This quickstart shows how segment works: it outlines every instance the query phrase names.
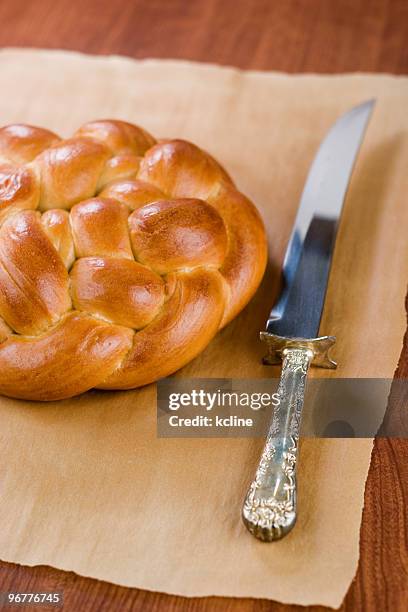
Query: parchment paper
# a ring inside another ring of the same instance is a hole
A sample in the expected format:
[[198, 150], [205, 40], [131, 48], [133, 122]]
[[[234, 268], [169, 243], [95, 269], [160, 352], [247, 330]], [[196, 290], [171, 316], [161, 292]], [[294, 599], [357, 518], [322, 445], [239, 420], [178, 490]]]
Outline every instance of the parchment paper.
[[[300, 517], [296, 529], [283, 541], [269, 545], [256, 541], [245, 530], [240, 519], [241, 503], [259, 457], [263, 440], [233, 439], [156, 439], [155, 385], [137, 391], [112, 393], [91, 392], [72, 400], [47, 405], [1, 399], [0, 550], [1, 559], [26, 564], [46, 564], [120, 584], [191, 596], [219, 595], [271, 598], [286, 602], [339, 606], [356, 571], [364, 487], [372, 445], [370, 440], [306, 440], [302, 443], [299, 482]], [[95, 58], [62, 52], [7, 50], [0, 53], [1, 83], [0, 124], [21, 121], [44, 125], [66, 136], [87, 119], [106, 117], [122, 118], [141, 124], [158, 137], [179, 136], [193, 140], [216, 156], [259, 207], [267, 225], [270, 244], [270, 268], [261, 289], [249, 307], [213, 341], [204, 353], [182, 371], [180, 376], [265, 377], [278, 372], [259, 364], [263, 349], [257, 338], [276, 292], [278, 272], [307, 171], [320, 140], [336, 117], [357, 103], [376, 96], [377, 104], [354, 174], [345, 209], [321, 332], [339, 337], [334, 353], [340, 365], [336, 376], [392, 377], [397, 363], [405, 325], [403, 305], [408, 275], [407, 137], [408, 79], [385, 76], [291, 76], [269, 73], [244, 73], [233, 69], [171, 61], [133, 61], [121, 58]]]

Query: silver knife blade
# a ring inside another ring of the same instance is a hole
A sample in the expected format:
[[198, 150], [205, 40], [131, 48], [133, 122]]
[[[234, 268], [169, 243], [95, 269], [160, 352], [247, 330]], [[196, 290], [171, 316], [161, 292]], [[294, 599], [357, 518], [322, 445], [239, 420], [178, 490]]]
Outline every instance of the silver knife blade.
[[354, 165], [375, 101], [369, 100], [346, 113], [334, 124], [321, 144], [310, 169], [303, 192], [291, 236], [287, 248], [282, 271], [282, 291], [270, 314], [266, 328], [268, 333], [287, 338], [315, 338], [318, 334], [336, 236], [339, 218]]

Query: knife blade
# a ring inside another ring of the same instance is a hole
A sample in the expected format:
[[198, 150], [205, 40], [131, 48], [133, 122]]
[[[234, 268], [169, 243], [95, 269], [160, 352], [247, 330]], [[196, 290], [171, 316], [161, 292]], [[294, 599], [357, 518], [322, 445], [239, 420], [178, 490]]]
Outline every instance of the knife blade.
[[278, 390], [280, 404], [275, 409], [256, 474], [250, 486], [243, 505], [242, 518], [248, 530], [256, 537], [264, 541], [278, 540], [291, 531], [295, 524], [297, 516], [296, 472], [298, 459], [298, 442], [307, 376], [310, 365], [335, 369], [336, 363], [329, 357], [329, 351], [336, 339], [332, 336], [318, 336], [340, 216], [353, 168], [375, 101], [369, 100], [346, 113], [332, 126], [320, 146], [311, 167], [305, 184], [296, 218], [285, 255], [282, 272], [282, 290], [270, 313], [265, 330], [259, 335], [267, 345], [268, 351], [264, 364], [283, 363]]

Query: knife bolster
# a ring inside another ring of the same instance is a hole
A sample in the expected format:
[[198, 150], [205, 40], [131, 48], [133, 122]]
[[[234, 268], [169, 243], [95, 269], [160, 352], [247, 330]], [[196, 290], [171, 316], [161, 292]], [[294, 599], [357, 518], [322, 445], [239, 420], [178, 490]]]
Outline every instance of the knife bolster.
[[324, 336], [310, 339], [304, 338], [295, 338], [283, 337], [263, 331], [260, 334], [260, 339], [266, 343], [268, 350], [267, 354], [263, 359], [264, 365], [273, 365], [280, 364], [283, 359], [283, 350], [286, 348], [302, 348], [311, 350], [313, 354], [311, 365], [329, 369], [335, 369], [338, 365], [329, 356], [330, 349], [334, 344], [337, 339], [333, 336]]

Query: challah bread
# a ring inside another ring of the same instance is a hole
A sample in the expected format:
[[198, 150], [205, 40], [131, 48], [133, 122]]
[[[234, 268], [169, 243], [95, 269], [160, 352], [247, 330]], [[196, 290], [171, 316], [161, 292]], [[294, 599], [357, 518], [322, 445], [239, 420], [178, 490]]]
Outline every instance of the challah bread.
[[145, 130], [122, 121], [104, 120], [87, 123], [66, 141], [47, 130], [26, 125], [11, 125], [0, 129], [0, 393], [12, 397], [39, 400], [53, 400], [71, 397], [94, 387], [102, 389], [128, 389], [143, 385], [176, 371], [203, 350], [216, 333], [247, 304], [260, 283], [266, 264], [266, 241], [263, 223], [253, 204], [237, 190], [229, 176], [212, 157], [194, 145], [182, 140], [155, 141]]

